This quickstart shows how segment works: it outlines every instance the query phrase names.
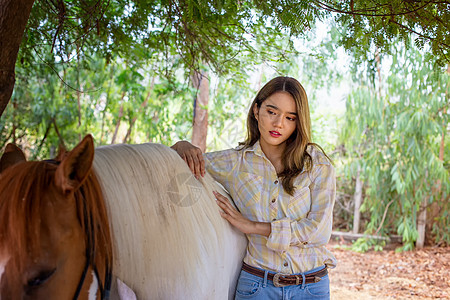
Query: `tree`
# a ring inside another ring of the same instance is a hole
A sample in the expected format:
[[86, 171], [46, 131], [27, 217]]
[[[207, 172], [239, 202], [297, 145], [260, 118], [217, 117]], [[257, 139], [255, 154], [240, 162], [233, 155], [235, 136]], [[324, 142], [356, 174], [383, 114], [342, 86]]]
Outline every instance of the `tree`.
[[[115, 138], [115, 142], [128, 142], [132, 143], [149, 141], [170, 143], [186, 136], [192, 123], [192, 107], [183, 106], [194, 97], [195, 91], [182, 79], [175, 79], [169, 82], [165, 76], [164, 67], [150, 59], [147, 64], [126, 64], [120, 57], [108, 62], [94, 52], [81, 59], [79, 64], [53, 64], [55, 72], [49, 72], [46, 64], [29, 65], [18, 62], [16, 69], [18, 82], [12, 97], [12, 105], [7, 108], [6, 113], [0, 121], [0, 149], [8, 142], [17, 143], [29, 151], [30, 158], [39, 158], [54, 157], [59, 143], [64, 142], [68, 148], [75, 145], [79, 137], [89, 133], [93, 134], [98, 145], [112, 143], [115, 129], [120, 120], [120, 125]], [[175, 72], [184, 71], [181, 67], [173, 64]], [[73, 89], [78, 83], [81, 88]], [[168, 133], [163, 138], [161, 132]], [[118, 115], [122, 107], [122, 115]]]
[[13, 91], [15, 79], [15, 65], [19, 49], [27, 22], [34, 0], [2, 0], [0, 3], [0, 117], [8, 103]]
[[205, 71], [199, 71], [201, 72], [194, 71], [191, 77], [194, 86], [197, 90], [194, 101], [194, 110], [193, 125], [192, 140], [192, 144], [198, 146], [204, 153], [206, 150], [206, 143], [208, 123], [208, 113], [209, 91], [209, 84], [208, 73]]
[[410, 1], [398, 0], [390, 1], [386, 0], [380, 1], [350, 0], [348, 1], [313, 1], [318, 7], [336, 14], [335, 20], [340, 27], [345, 29], [340, 43], [365, 60], [372, 58], [373, 49], [378, 48], [381, 52], [388, 53], [391, 48], [390, 44], [396, 41], [403, 41], [405, 46], [409, 49], [412, 39], [417, 47], [422, 48], [425, 44], [429, 45], [432, 53], [439, 58], [437, 62], [442, 68], [449, 61], [450, 35], [448, 34], [450, 29], [450, 1]]
[[[132, 59], [136, 51], [144, 51], [152, 53], [168, 53], [179, 52], [186, 66], [197, 70], [199, 62], [209, 64], [215, 72], [227, 72], [228, 68], [238, 66], [240, 62], [233, 58], [241, 51], [254, 51], [252, 39], [269, 31], [273, 34], [284, 32], [294, 37], [301, 35], [313, 26], [315, 20], [333, 15], [336, 21], [348, 29], [341, 42], [349, 49], [364, 55], [373, 43], [384, 50], [396, 36], [408, 41], [412, 32], [417, 33], [416, 43], [421, 46], [429, 41], [433, 53], [444, 61], [448, 61], [449, 37], [449, 3], [445, 1], [370, 1], [360, 0], [340, 1], [242, 1], [216, 0], [212, 2], [199, 0], [162, 1], [158, 0], [136, 0], [128, 2], [113, 0], [65, 0], [43, 1], [25, 0], [0, 0], [0, 39], [3, 43], [0, 54], [0, 116], [10, 99], [14, 83], [14, 67], [25, 27], [26, 33], [21, 46], [20, 59], [34, 63], [35, 54], [44, 57], [42, 48], [66, 63], [87, 49], [99, 52], [108, 60], [115, 55]], [[267, 51], [261, 55], [271, 56], [270, 44], [266, 44]], [[29, 12], [33, 5], [31, 15], [27, 26]]]
[[[411, 46], [407, 50], [399, 44], [395, 44], [391, 50], [393, 54], [388, 76], [383, 82], [385, 95], [381, 97], [376, 93], [374, 84], [360, 85], [348, 100], [342, 139], [349, 154], [348, 168], [361, 166], [361, 174], [365, 183], [365, 200], [362, 206], [362, 211], [370, 212], [370, 220], [366, 226], [366, 233], [381, 233], [388, 234], [395, 232], [403, 236], [404, 250], [413, 249], [415, 241], [420, 248], [425, 232], [418, 231], [425, 222], [426, 211], [433, 202], [443, 208], [435, 220], [439, 225], [434, 228], [435, 243], [450, 243], [450, 238], [448, 234], [449, 220], [445, 217], [450, 191], [449, 170], [445, 162], [440, 159], [441, 138], [447, 129], [443, 124], [448, 124], [449, 116], [446, 112], [449, 104], [447, 90], [450, 82], [448, 73], [434, 70], [432, 62], [424, 52]], [[367, 246], [364, 241], [356, 244], [363, 247]], [[435, 189], [438, 182], [442, 183], [439, 190]], [[350, 153], [357, 150], [358, 156]]]

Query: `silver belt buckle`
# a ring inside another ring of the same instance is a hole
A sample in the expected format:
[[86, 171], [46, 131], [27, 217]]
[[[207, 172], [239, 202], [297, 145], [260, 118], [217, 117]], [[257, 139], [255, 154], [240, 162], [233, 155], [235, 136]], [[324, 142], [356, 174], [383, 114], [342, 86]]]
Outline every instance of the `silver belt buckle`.
[[290, 274], [280, 273], [276, 273], [274, 276], [272, 281], [273, 281], [274, 286], [279, 287], [284, 287], [290, 285], [288, 284], [283, 284], [279, 282], [280, 278], [280, 277], [289, 275]]

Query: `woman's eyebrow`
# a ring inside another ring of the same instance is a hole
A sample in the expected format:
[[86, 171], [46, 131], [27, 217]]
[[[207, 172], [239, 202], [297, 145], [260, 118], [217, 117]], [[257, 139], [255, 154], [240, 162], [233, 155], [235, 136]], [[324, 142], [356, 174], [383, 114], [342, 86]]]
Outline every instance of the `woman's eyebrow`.
[[[270, 104], [266, 104], [266, 107], [269, 107], [273, 109], [279, 110], [279, 108], [275, 106]], [[299, 115], [295, 112], [288, 112], [286, 113], [291, 114], [297, 116]]]

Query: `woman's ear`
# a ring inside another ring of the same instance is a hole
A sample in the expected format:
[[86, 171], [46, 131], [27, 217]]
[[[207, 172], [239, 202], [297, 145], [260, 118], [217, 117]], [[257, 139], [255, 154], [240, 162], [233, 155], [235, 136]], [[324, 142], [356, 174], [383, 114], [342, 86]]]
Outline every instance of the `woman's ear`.
[[259, 108], [258, 107], [256, 102], [253, 107], [253, 111], [255, 119], [258, 121]]

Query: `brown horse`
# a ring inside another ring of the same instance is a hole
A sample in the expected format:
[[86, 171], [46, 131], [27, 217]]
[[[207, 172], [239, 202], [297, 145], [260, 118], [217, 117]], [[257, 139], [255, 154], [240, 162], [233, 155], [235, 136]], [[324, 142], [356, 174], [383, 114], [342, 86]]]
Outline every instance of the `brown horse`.
[[223, 299], [232, 298], [246, 243], [245, 237], [231, 228], [221, 217], [213, 201], [212, 190], [220, 189], [208, 175], [202, 182], [194, 180], [187, 167], [174, 151], [167, 147], [153, 144], [108, 146], [94, 150], [92, 137], [88, 136], [70, 152], [55, 160], [36, 162], [26, 162], [23, 153], [15, 146], [9, 145], [0, 161], [0, 299], [104, 299], [118, 297], [115, 289], [116, 277], [121, 279], [133, 289], [139, 299]]
[[25, 163], [23, 154], [19, 149], [9, 145], [2, 159], [2, 165], [6, 170], [1, 174], [0, 187], [0, 265], [5, 269], [0, 285], [2, 299], [20, 299], [26, 297], [32, 299], [45, 299], [50, 295], [55, 299], [64, 299], [77, 298], [79, 294], [88, 295], [90, 287], [100, 286], [100, 297], [110, 283], [110, 272], [112, 265], [112, 245], [105, 206], [98, 181], [91, 169], [94, 153], [92, 138], [88, 136], [80, 145], [67, 155], [59, 164], [55, 161]]

